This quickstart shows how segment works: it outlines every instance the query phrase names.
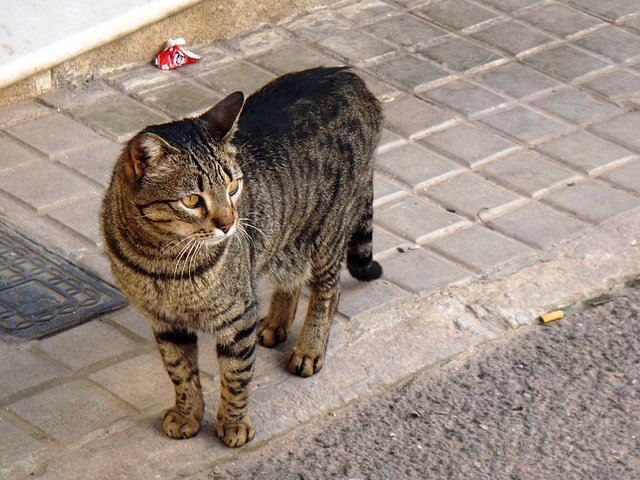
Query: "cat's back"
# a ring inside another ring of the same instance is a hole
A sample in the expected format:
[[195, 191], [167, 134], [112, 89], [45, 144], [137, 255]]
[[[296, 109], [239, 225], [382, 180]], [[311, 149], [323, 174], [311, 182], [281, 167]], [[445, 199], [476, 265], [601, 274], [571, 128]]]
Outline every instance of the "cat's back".
[[[248, 98], [239, 121], [237, 138], [248, 141], [259, 139], [304, 141], [305, 135], [310, 134], [316, 136], [331, 127], [357, 121], [361, 127], [374, 133], [379, 129], [382, 117], [382, 112], [379, 102], [367, 89], [363, 80], [347, 67], [321, 67], [284, 75], [266, 85]], [[334, 131], [326, 133], [340, 133]]]

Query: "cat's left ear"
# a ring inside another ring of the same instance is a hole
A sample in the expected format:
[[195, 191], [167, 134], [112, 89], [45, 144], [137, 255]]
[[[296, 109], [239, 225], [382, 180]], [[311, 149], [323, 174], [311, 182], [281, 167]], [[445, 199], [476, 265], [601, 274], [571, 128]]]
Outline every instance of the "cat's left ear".
[[237, 121], [244, 105], [245, 98], [242, 92], [238, 91], [229, 95], [200, 117], [208, 126], [218, 140], [225, 141], [229, 140], [233, 135]]

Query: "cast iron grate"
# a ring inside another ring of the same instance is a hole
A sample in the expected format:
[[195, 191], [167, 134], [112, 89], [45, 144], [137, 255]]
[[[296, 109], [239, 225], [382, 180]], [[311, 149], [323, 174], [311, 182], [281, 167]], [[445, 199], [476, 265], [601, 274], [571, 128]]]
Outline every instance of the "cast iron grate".
[[67, 261], [48, 252], [43, 248], [13, 231], [7, 226], [0, 223], [0, 338], [23, 340], [38, 338], [54, 334], [85, 322], [101, 314], [120, 308], [126, 304], [125, 298], [117, 291], [100, 280], [85, 273]]

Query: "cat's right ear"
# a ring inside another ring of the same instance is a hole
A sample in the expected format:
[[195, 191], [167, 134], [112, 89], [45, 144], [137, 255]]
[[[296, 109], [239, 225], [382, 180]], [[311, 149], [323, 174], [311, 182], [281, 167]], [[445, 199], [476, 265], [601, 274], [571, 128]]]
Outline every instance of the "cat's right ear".
[[177, 150], [155, 134], [148, 133], [144, 133], [135, 137], [129, 142], [127, 156], [127, 162], [125, 162], [125, 173], [130, 181], [139, 181], [148, 171], [148, 170], [159, 163], [163, 156], [170, 152]]
[[234, 132], [237, 121], [244, 105], [245, 98], [243, 92], [237, 91], [227, 96], [208, 111], [203, 114], [200, 118], [205, 121], [209, 128], [217, 139], [223, 141], [230, 139]]

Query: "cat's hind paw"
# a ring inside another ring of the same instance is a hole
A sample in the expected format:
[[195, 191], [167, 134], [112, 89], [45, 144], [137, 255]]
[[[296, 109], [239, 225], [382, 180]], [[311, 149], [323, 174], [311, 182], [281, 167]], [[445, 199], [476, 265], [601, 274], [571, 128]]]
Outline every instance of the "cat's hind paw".
[[254, 438], [255, 432], [254, 428], [248, 418], [240, 422], [233, 422], [227, 419], [222, 419], [218, 418], [215, 429], [217, 438], [218, 437], [226, 446], [234, 448], [243, 446]]
[[298, 349], [294, 349], [291, 354], [289, 360], [288, 369], [290, 373], [303, 377], [308, 377], [320, 371], [324, 362], [324, 354], [313, 355], [301, 353]]
[[199, 432], [201, 424], [201, 420], [192, 416], [183, 415], [174, 408], [171, 408], [165, 414], [163, 420], [163, 431], [170, 437], [176, 439], [184, 439], [193, 437]]

